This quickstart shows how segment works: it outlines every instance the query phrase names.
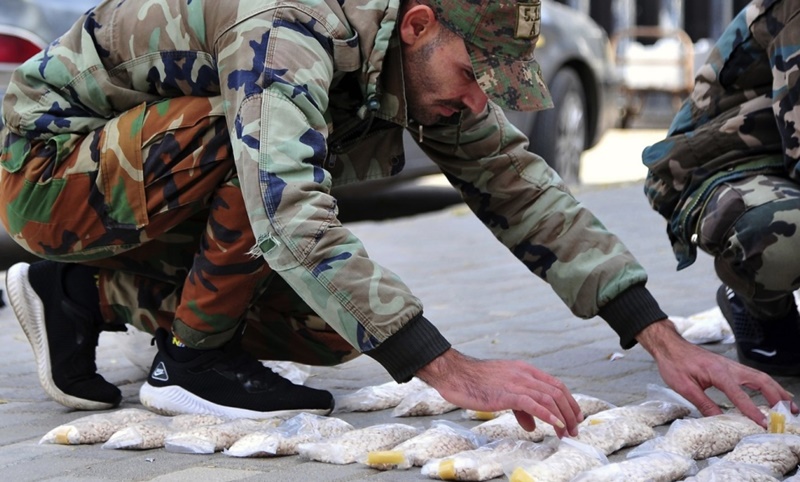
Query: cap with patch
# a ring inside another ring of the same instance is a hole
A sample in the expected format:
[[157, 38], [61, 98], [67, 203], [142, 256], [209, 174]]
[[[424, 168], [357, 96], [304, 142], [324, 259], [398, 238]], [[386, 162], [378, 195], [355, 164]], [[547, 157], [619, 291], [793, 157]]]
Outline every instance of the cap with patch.
[[423, 0], [436, 11], [437, 18], [447, 27], [465, 40], [476, 79], [488, 97], [502, 107], [513, 110], [532, 111], [552, 107], [552, 100], [541, 75], [541, 70], [534, 56], [534, 48], [540, 33], [541, 9], [541, 0], [516, 1], [512, 0]]

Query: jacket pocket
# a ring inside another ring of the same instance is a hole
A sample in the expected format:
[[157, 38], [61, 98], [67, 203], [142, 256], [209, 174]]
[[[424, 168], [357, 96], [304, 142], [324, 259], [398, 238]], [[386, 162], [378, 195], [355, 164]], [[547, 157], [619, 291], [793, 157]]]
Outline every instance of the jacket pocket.
[[359, 44], [359, 37], [356, 31], [350, 39], [340, 39], [332, 38], [333, 48], [333, 55], [334, 69], [343, 72], [353, 72], [361, 68], [361, 54]]

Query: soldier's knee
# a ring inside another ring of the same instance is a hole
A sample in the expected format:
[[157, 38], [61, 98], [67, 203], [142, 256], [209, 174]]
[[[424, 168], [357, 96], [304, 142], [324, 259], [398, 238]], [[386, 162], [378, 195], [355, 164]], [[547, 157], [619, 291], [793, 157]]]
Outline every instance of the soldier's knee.
[[724, 240], [724, 244], [717, 257], [717, 266], [718, 272], [723, 265], [727, 266], [723, 271], [741, 278], [767, 280], [774, 290], [792, 290], [800, 276], [800, 257], [796, 255], [800, 247], [800, 205], [791, 210], [775, 210], [775, 205], [764, 205], [749, 209], [740, 216]]

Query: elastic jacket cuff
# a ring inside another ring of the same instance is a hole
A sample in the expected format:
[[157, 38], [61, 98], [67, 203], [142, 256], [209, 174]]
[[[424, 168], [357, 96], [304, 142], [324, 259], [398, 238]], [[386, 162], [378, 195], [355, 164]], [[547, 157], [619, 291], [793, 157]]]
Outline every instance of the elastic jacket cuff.
[[642, 283], [629, 288], [600, 309], [599, 316], [603, 318], [620, 337], [620, 344], [623, 349], [629, 349], [636, 344], [635, 336], [652, 323], [667, 318], [666, 314], [661, 310], [656, 300]]
[[377, 347], [364, 353], [380, 363], [397, 383], [404, 383], [409, 381], [417, 371], [424, 367], [451, 347], [450, 343], [442, 336], [436, 327], [420, 314], [408, 322], [399, 330], [384, 341]]

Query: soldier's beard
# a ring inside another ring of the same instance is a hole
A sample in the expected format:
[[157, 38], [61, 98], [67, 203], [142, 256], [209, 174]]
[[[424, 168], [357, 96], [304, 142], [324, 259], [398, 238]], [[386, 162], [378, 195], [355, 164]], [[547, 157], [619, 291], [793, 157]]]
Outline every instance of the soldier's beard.
[[434, 125], [446, 117], [437, 111], [437, 107], [444, 107], [458, 111], [464, 110], [466, 106], [460, 101], [447, 99], [437, 100], [434, 94], [441, 89], [443, 80], [432, 74], [437, 71], [432, 64], [431, 59], [433, 50], [442, 44], [435, 41], [416, 51], [403, 51], [403, 66], [405, 90], [408, 112], [410, 117], [420, 124], [425, 125]]

